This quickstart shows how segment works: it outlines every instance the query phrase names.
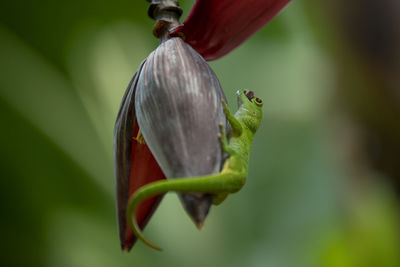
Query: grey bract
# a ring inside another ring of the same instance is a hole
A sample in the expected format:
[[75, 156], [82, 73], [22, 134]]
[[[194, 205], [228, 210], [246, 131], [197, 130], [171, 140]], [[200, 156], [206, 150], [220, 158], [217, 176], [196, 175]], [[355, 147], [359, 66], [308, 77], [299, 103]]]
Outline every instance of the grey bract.
[[[158, 48], [150, 54], [144, 63], [138, 77], [134, 103], [137, 120], [144, 139], [167, 178], [190, 177], [215, 173], [219, 172], [223, 163], [223, 153], [217, 136], [219, 132], [219, 123], [226, 125], [226, 118], [223, 112], [221, 101], [224, 95], [216, 75], [201, 56], [188, 45], [179, 38], [172, 38], [160, 44]], [[212, 203], [212, 195], [194, 193], [192, 194], [181, 194], [180, 197], [187, 212], [198, 225], [202, 224]]]

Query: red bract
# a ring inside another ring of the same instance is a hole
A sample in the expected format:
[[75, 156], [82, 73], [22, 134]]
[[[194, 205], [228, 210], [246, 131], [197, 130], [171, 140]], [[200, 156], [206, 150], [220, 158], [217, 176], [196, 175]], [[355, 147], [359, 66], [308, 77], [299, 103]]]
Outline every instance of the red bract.
[[[137, 82], [142, 65], [131, 80], [121, 104], [115, 127], [114, 140], [115, 173], [116, 181], [119, 233], [121, 245], [121, 249], [129, 251], [136, 239], [131, 230], [127, 225], [126, 210], [129, 197], [137, 190], [144, 185], [157, 180], [165, 179], [165, 176], [154, 158], [147, 145], [134, 139], [138, 136], [139, 128], [135, 117], [134, 106], [134, 95]], [[145, 227], [162, 198], [162, 196], [158, 196], [149, 199], [141, 203], [136, 214], [136, 219], [142, 230]]]
[[201, 55], [208, 61], [217, 59], [225, 55], [241, 44], [273, 18], [290, 0], [248, 0], [244, 1], [238, 0], [197, 0], [188, 17], [181, 26], [176, 29], [173, 34], [183, 33], [185, 37], [185, 41], [189, 44]]

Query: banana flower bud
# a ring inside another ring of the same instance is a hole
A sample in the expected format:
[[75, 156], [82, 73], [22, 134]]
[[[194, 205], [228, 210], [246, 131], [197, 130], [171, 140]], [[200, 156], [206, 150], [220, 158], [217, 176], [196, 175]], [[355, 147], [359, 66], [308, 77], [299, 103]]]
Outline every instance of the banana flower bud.
[[[221, 147], [217, 137], [219, 130], [218, 124], [222, 122], [226, 127], [226, 119], [222, 109], [221, 100], [224, 96], [217, 77], [202, 57], [180, 38], [170, 38], [160, 44], [158, 48], [149, 55], [136, 74], [126, 92], [117, 119], [115, 130], [115, 159], [119, 226], [121, 245], [123, 249], [129, 250], [135, 239], [126, 223], [126, 206], [130, 195], [140, 187], [147, 183], [160, 179], [196, 176], [219, 172], [223, 164], [223, 156]], [[185, 209], [199, 228], [203, 224], [213, 200], [212, 195], [195, 193], [179, 194]], [[155, 197], [141, 204], [136, 215], [139, 225], [143, 228], [160, 201], [160, 197]]]

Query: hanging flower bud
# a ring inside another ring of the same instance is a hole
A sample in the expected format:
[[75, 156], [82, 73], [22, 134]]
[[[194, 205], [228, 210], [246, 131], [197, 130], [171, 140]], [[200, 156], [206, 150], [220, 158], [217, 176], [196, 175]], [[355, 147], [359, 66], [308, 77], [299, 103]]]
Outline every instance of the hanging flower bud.
[[[221, 100], [224, 96], [216, 76], [201, 56], [179, 38], [170, 38], [170, 29], [176, 27], [181, 12], [175, 0], [154, 1], [149, 9], [149, 16], [158, 20], [152, 32], [163, 41], [158, 48], [144, 61], [130, 83], [124, 96], [117, 118], [114, 135], [114, 150], [118, 219], [121, 246], [123, 250], [130, 250], [136, 239], [127, 224], [126, 209], [129, 198], [137, 189], [146, 184], [160, 179], [196, 176], [219, 172], [223, 162], [222, 150], [217, 137], [220, 121], [226, 126], [226, 119], [222, 109]], [[212, 195], [196, 193], [180, 194], [184, 208], [199, 228], [202, 226], [213, 200]], [[151, 198], [140, 204], [135, 215], [140, 228], [143, 229], [163, 196]]]
[[[164, 42], [149, 56], [144, 64], [138, 80], [135, 99], [135, 110], [140, 129], [146, 142], [167, 178], [189, 177], [219, 172], [223, 163], [221, 147], [217, 138], [220, 121], [225, 124], [226, 120], [221, 104], [221, 100], [224, 96], [217, 78], [203, 58], [180, 38], [173, 38]], [[201, 194], [182, 194], [181, 198], [185, 209], [200, 228], [212, 203], [212, 196]]]

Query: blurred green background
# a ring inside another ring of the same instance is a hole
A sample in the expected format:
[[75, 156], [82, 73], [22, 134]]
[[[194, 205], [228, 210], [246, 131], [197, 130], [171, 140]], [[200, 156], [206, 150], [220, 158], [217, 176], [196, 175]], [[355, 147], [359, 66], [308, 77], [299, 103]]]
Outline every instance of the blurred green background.
[[[97, 266], [289, 266], [400, 266], [399, 199], [400, 81], [400, 57], [399, 6], [396, 1], [318, 1], [314, 0], [294, 1], [275, 19], [232, 53], [210, 64], [219, 78], [232, 108], [236, 108], [235, 91], [240, 88], [253, 89], [264, 101], [264, 120], [253, 144], [247, 185], [239, 193], [232, 196], [221, 206], [213, 207], [202, 231], [198, 231], [183, 210], [175, 194], [166, 196], [145, 230], [146, 237], [165, 249], [161, 254], [138, 242], [130, 253], [120, 252], [116, 221], [112, 150], [114, 121], [125, 89], [140, 63], [158, 44], [151, 31], [154, 22], [147, 18], [147, 1], [25, 1], [2, 0], [0, 4], [0, 189], [0, 208], [0, 266]], [[194, 1], [181, 1], [185, 19]]]

